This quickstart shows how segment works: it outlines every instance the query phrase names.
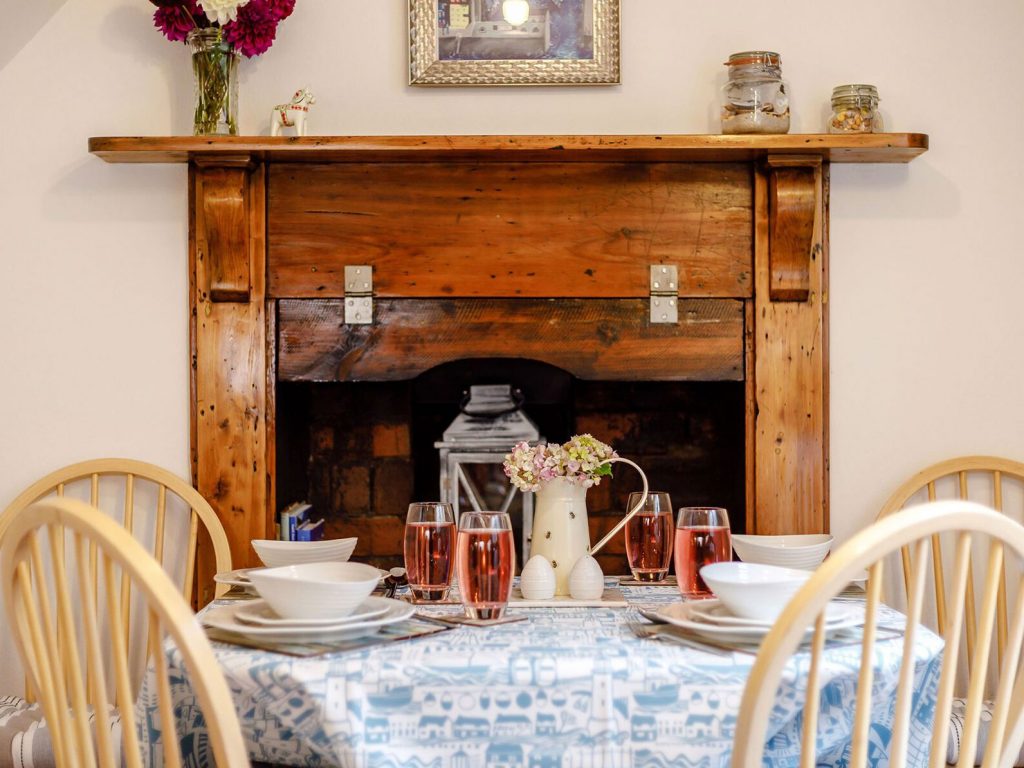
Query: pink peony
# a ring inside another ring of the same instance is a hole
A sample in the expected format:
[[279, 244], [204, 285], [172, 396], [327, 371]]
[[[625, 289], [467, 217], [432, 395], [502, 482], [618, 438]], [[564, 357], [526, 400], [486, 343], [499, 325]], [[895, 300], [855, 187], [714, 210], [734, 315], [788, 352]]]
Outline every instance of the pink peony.
[[223, 26], [223, 39], [246, 57], [258, 56], [268, 50], [274, 42], [278, 20], [265, 0], [251, 0], [239, 9], [237, 19]]

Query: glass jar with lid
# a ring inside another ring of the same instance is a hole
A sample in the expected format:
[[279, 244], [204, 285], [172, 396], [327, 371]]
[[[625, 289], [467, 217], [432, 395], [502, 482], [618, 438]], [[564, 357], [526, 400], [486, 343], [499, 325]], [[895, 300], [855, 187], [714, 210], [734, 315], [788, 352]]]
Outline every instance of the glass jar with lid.
[[831, 99], [832, 113], [828, 128], [828, 133], [867, 133], [880, 132], [884, 130], [882, 118], [878, 110], [879, 98], [876, 86], [865, 84], [847, 84], [836, 86], [833, 90]]
[[786, 134], [790, 125], [790, 114], [788, 88], [781, 75], [781, 58], [778, 53], [767, 51], [747, 51], [730, 55], [728, 62], [728, 81], [722, 90], [721, 130], [723, 134]]

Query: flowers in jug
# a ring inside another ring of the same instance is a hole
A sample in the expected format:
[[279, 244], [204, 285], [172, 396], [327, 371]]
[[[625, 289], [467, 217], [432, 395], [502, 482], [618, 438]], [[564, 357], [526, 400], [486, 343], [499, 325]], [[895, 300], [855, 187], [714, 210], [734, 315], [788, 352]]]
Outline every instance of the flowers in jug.
[[292, 14], [296, 0], [149, 0], [157, 8], [154, 14], [154, 24], [169, 40], [177, 42], [186, 40], [190, 32], [197, 29], [218, 29], [224, 42], [236, 51], [249, 58], [260, 55], [270, 48], [275, 39], [278, 24]]
[[532, 446], [525, 442], [517, 443], [506, 457], [503, 466], [506, 475], [514, 486], [525, 492], [537, 491], [542, 483], [559, 478], [583, 487], [598, 485], [602, 477], [611, 476], [611, 466], [605, 462], [618, 456], [612, 447], [588, 434], [574, 436], [564, 444], [540, 444]]

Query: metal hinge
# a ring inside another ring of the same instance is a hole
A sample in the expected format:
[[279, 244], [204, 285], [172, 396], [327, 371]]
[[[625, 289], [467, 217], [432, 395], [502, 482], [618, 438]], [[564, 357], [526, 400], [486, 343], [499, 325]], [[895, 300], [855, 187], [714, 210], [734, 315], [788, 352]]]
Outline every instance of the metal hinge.
[[373, 267], [366, 265], [345, 266], [344, 270], [345, 284], [345, 324], [372, 324], [373, 318]]
[[655, 324], [673, 324], [678, 322], [678, 274], [676, 265], [662, 264], [650, 265], [650, 323]]

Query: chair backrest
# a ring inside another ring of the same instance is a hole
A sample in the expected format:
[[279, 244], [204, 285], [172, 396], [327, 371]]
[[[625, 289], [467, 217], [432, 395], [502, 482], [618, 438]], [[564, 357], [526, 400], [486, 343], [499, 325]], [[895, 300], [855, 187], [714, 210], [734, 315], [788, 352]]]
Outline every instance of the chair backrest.
[[[145, 763], [139, 749], [134, 701], [124, 629], [127, 623], [123, 597], [127, 591], [142, 604], [149, 629], [165, 765], [182, 766], [180, 743], [167, 668], [165, 639], [170, 638], [180, 652], [205, 721], [217, 766], [248, 766], [247, 754], [230, 693], [208, 641], [188, 605], [155, 559], [127, 531], [95, 507], [73, 499], [51, 499], [35, 504], [10, 519], [0, 538], [3, 594], [9, 623], [52, 734], [56, 764], [64, 768], [134, 768]], [[121, 759], [112, 737], [111, 707], [121, 714]]]
[[[0, 534], [8, 519], [31, 504], [49, 496], [77, 498], [120, 519], [123, 525], [165, 568], [172, 580], [178, 581], [180, 591], [190, 602], [193, 593], [200, 528], [205, 530], [211, 542], [217, 571], [231, 571], [231, 553], [224, 528], [212, 507], [194, 488], [174, 474], [153, 464], [123, 458], [105, 458], [78, 463], [56, 470], [33, 484], [15, 498], [0, 517]], [[172, 562], [165, 556], [170, 540], [177, 546], [179, 538], [185, 541], [185, 550]], [[223, 594], [229, 587], [217, 584], [213, 595], [199, 594], [199, 605], [205, 604], [211, 598]]]
[[[903, 768], [907, 761], [907, 744], [914, 693], [914, 648], [919, 634], [925, 579], [933, 535], [945, 532], [955, 532], [955, 563], [952, 576], [950, 609], [945, 618], [947, 638], [942, 660], [932, 732], [930, 767], [945, 766], [951, 710], [961, 635], [951, 629], [961, 626], [972, 545], [987, 543], [984, 584], [967, 697], [963, 738], [960, 748], [959, 768], [974, 765], [992, 640], [999, 580], [1005, 560], [1024, 561], [1024, 528], [999, 513], [968, 501], [941, 501], [906, 509], [888, 516], [856, 535], [832, 554], [788, 604], [763, 642], [746, 685], [737, 723], [732, 768], [761, 768], [768, 723], [784, 669], [803, 639], [808, 627], [813, 627], [803, 713], [802, 768], [815, 766], [820, 693], [819, 680], [825, 644], [825, 611], [827, 604], [868, 568], [864, 622], [849, 768], [864, 768], [867, 763], [875, 650], [885, 562], [906, 546], [913, 555], [903, 653], [893, 713], [889, 758], [891, 768]], [[1024, 631], [1024, 590], [1018, 589], [1010, 612], [1009, 633], [999, 676], [982, 766], [1010, 768], [1024, 741], [1024, 677], [1018, 674]]]
[[[979, 502], [1024, 523], [1024, 463], [994, 456], [965, 456], [947, 460], [923, 469], [904, 483], [889, 497], [878, 515], [879, 520], [913, 503], [931, 502], [944, 499], [969, 500]], [[926, 615], [926, 624], [935, 629], [945, 638], [946, 619], [949, 609], [947, 594], [949, 575], [946, 566], [950, 549], [937, 534], [931, 542], [932, 572], [926, 583], [926, 593], [930, 595], [931, 609]], [[977, 621], [976, 598], [973, 569], [968, 569], [963, 630], [966, 634], [966, 667], [973, 661]], [[1006, 649], [1007, 619], [1007, 598], [1005, 577], [1001, 574], [997, 602], [997, 662], [1001, 662]], [[907, 547], [900, 553], [902, 557], [904, 600], [909, 591], [912, 556]]]

